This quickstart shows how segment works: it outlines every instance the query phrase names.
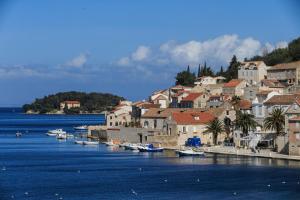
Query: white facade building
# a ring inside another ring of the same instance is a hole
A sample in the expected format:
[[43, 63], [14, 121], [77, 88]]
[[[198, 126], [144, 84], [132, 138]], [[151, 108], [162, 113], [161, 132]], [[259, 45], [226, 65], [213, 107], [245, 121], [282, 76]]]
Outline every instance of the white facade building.
[[249, 84], [254, 85], [258, 84], [262, 80], [266, 78], [267, 74], [267, 70], [268, 68], [263, 61], [252, 61], [250, 62], [242, 62], [238, 70], [238, 79], [243, 79], [249, 83]]

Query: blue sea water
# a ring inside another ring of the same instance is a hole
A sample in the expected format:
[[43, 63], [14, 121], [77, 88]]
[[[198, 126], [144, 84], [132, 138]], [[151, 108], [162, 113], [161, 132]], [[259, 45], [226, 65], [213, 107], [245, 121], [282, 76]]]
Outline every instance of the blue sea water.
[[[0, 109], [0, 199], [53, 200], [59, 199], [80, 200], [109, 199], [233, 199], [300, 199], [300, 162], [290, 161], [217, 155], [208, 155], [203, 158], [178, 158], [174, 152], [168, 151], [161, 153], [136, 153], [116, 148], [109, 148], [104, 145], [94, 146], [83, 146], [74, 144], [74, 140], [58, 141], [54, 138], [45, 135], [48, 129], [61, 128], [69, 132], [74, 132], [73, 127], [82, 124], [101, 124], [105, 119], [100, 115], [75, 115], [71, 116], [57, 115], [26, 115], [21, 113], [19, 109]], [[21, 131], [24, 135], [20, 138], [15, 137], [16, 131]]]

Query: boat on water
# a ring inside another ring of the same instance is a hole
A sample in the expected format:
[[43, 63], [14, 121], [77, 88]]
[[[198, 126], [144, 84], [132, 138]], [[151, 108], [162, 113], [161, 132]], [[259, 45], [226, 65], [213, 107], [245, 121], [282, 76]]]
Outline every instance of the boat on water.
[[83, 145], [84, 143], [84, 141], [80, 140], [75, 140], [75, 142], [73, 143]]
[[124, 143], [120, 143], [119, 146], [121, 148], [126, 148], [124, 147], [130, 144], [126, 142]]
[[103, 142], [103, 144], [105, 144], [107, 146], [118, 146], [120, 145], [116, 144], [112, 141], [107, 141], [109, 142]]
[[67, 134], [65, 133], [58, 133], [56, 136], [57, 140], [58, 139], [64, 140], [67, 139]]
[[67, 138], [73, 138], [76, 137], [72, 134], [67, 134]]
[[97, 141], [83, 141], [83, 145], [97, 145], [100, 143]]
[[128, 144], [124, 146], [125, 150], [138, 150], [138, 147], [141, 145], [129, 143]]
[[20, 132], [16, 132], [16, 137], [21, 137], [22, 135], [22, 133]]
[[75, 130], [87, 130], [89, 128], [87, 127], [89, 126], [84, 125], [80, 126], [74, 127]]
[[66, 132], [61, 129], [56, 129], [52, 130], [49, 130], [46, 134], [46, 135], [51, 136], [57, 136], [59, 134], [66, 134]]
[[157, 147], [159, 148], [157, 148], [152, 145], [154, 144], [148, 144], [144, 145], [138, 146], [138, 150], [141, 152], [161, 152], [165, 149], [163, 148]]
[[179, 150], [176, 152], [180, 155], [178, 156], [203, 156], [205, 155], [203, 151], [197, 151], [193, 149], [188, 149], [184, 150]]

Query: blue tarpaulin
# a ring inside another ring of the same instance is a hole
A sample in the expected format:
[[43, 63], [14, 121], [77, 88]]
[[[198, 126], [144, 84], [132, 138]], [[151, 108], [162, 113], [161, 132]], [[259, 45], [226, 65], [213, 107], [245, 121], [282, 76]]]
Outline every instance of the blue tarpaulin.
[[198, 137], [194, 137], [192, 138], [188, 138], [188, 139], [185, 144], [187, 146], [193, 147], [197, 147], [201, 146], [201, 139]]

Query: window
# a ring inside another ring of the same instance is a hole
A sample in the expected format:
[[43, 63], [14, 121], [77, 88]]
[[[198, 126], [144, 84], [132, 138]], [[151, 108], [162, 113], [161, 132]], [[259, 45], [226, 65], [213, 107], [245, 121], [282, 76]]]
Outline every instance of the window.
[[300, 133], [295, 133], [295, 136], [297, 140], [300, 140]]
[[115, 122], [115, 126], [118, 126], [118, 122]]
[[157, 126], [157, 120], [155, 118], [154, 123], [154, 128], [158, 127]]
[[259, 106], [259, 115], [262, 115], [262, 106]]
[[111, 119], [114, 117], [110, 116], [110, 120]]
[[149, 124], [149, 122], [147, 121], [144, 122], [144, 127], [147, 128], [148, 128]]
[[229, 115], [229, 110], [226, 110], [226, 115]]
[[184, 126], [183, 125], [182, 130], [185, 134], [186, 130], [186, 127]]
[[113, 124], [114, 123], [110, 122], [110, 126], [113, 126]]
[[145, 142], [147, 142], [147, 136], [145, 136]]

